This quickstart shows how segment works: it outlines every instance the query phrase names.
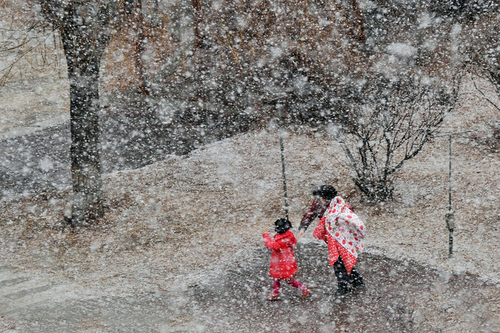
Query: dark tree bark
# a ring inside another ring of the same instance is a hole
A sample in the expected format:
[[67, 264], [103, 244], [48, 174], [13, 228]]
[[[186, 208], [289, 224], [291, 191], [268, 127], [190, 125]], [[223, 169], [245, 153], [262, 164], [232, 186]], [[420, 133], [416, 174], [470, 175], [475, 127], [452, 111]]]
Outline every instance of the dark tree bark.
[[194, 30], [196, 38], [196, 43], [197, 47], [202, 47], [203, 45], [203, 38], [200, 31], [199, 26], [201, 23], [203, 18], [202, 17], [202, 0], [192, 0], [192, 4], [194, 11]]
[[353, 20], [352, 18], [353, 23], [352, 32], [353, 37], [360, 43], [364, 44], [366, 42], [365, 31], [365, 21], [364, 16], [360, 7], [357, 0], [352, 0], [352, 12]]
[[60, 34], [67, 63], [70, 88], [71, 155], [71, 169], [73, 193], [72, 215], [70, 220], [73, 227], [92, 222], [104, 215], [102, 192], [100, 152], [99, 114], [99, 69], [102, 55], [110, 40], [110, 31], [118, 25], [120, 14], [123, 8], [129, 15], [134, 5], [133, 1], [126, 1], [121, 3], [113, 1], [84, 1], [80, 0], [68, 1], [56, 1], [40, 0], [42, 11], [46, 18]]
[[142, 4], [142, 0], [138, 0], [136, 4], [135, 12], [135, 16], [136, 16], [134, 21], [136, 25], [137, 35], [135, 47], [135, 55], [134, 55], [136, 72], [139, 82], [139, 88], [144, 95], [150, 95], [148, 86], [148, 82], [145, 75], [145, 70], [142, 58], [144, 53], [145, 47], [144, 19]]
[[96, 48], [90, 45], [102, 44], [86, 35], [84, 31], [72, 30], [72, 25], [60, 30], [68, 67], [68, 75], [70, 86], [70, 108], [71, 130], [71, 169], [73, 193], [72, 225], [76, 225], [94, 220], [104, 215], [102, 199], [102, 193], [101, 170], [99, 140], [100, 139], [98, 114], [100, 106], [99, 101], [99, 67], [104, 45]]

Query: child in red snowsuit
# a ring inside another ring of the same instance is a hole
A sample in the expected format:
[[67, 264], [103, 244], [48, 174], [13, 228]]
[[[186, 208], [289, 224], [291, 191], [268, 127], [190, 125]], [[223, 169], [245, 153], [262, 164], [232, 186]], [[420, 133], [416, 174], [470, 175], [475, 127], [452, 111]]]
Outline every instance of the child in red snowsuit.
[[279, 297], [281, 285], [281, 280], [284, 280], [285, 282], [302, 291], [302, 296], [305, 297], [309, 294], [308, 288], [294, 278], [297, 271], [297, 265], [295, 256], [292, 248], [296, 245], [297, 241], [294, 235], [290, 230], [292, 226], [289, 220], [284, 218], [282, 218], [275, 221], [275, 230], [277, 234], [274, 237], [273, 241], [267, 231], [263, 232], [264, 241], [266, 248], [272, 251], [271, 256], [269, 275], [273, 278], [273, 293], [267, 298], [271, 299], [275, 299]]

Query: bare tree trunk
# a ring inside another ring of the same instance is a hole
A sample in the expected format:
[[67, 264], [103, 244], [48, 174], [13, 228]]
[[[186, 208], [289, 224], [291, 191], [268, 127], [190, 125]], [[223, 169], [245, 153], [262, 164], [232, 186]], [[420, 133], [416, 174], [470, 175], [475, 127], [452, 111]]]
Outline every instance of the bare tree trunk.
[[192, 0], [192, 5], [194, 9], [194, 30], [196, 38], [196, 46], [198, 47], [202, 47], [203, 45], [203, 38], [200, 32], [199, 25], [201, 24], [202, 20], [202, 0]]
[[67, 62], [70, 87], [70, 103], [71, 137], [72, 141], [70, 154], [71, 158], [71, 169], [73, 192], [73, 201], [71, 221], [72, 226], [76, 226], [89, 223], [104, 215], [102, 199], [102, 188], [100, 154], [99, 105], [99, 67], [102, 54], [102, 47], [96, 47], [97, 42], [82, 34], [75, 34], [75, 30], [61, 29], [61, 35]]
[[145, 76], [145, 71], [143, 62], [142, 57], [144, 53], [145, 46], [144, 22], [144, 18], [142, 10], [142, 0], [138, 0], [135, 8], [136, 12], [136, 19], [135, 21], [137, 29], [137, 37], [135, 47], [135, 66], [139, 82], [139, 88], [144, 95], [149, 95], [149, 92], [147, 80]]
[[71, 223], [73, 227], [93, 222], [104, 215], [102, 196], [101, 163], [100, 159], [99, 100], [99, 86], [100, 64], [103, 53], [109, 43], [111, 34], [121, 27], [124, 18], [132, 14], [137, 0], [114, 1], [100, 0], [87, 1], [45, 0], [37, 0], [41, 7], [41, 11], [45, 18], [60, 34], [67, 63], [70, 93], [71, 150], [70, 150], [73, 193], [73, 199]]
[[365, 31], [365, 20], [361, 9], [358, 4], [357, 0], [352, 0], [352, 4], [353, 24], [353, 31], [352, 33], [354, 37], [358, 42], [363, 44], [366, 42]]

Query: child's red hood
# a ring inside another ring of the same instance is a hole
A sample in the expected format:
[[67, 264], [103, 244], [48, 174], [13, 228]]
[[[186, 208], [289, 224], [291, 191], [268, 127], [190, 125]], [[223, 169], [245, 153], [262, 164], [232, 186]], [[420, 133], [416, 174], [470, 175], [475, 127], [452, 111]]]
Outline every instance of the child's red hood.
[[[277, 234], [274, 236], [274, 240], [277, 241], [279, 240], [284, 241], [287, 243], [291, 243], [293, 246], [297, 242], [295, 237], [292, 231], [289, 230], [282, 234]], [[288, 241], [286, 240], [287, 238], [288, 240]]]

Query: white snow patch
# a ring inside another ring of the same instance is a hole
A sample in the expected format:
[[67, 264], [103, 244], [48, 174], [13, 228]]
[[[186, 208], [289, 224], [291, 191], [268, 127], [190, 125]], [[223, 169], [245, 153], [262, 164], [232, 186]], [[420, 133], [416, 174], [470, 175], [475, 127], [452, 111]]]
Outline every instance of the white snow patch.
[[417, 49], [409, 44], [405, 43], [392, 43], [387, 46], [387, 51], [388, 53], [396, 56], [405, 57], [411, 57], [416, 54], [417, 50]]

